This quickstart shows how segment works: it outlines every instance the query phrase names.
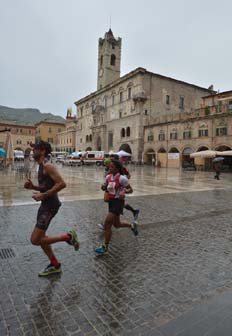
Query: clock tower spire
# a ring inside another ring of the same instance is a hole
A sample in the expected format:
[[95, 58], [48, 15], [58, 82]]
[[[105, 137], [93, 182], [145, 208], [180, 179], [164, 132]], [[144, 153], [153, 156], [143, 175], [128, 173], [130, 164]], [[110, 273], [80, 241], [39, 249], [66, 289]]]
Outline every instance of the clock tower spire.
[[97, 88], [98, 90], [113, 82], [120, 77], [121, 57], [121, 39], [119, 36], [116, 40], [111, 29], [105, 33], [104, 38], [99, 38], [98, 45], [98, 73]]

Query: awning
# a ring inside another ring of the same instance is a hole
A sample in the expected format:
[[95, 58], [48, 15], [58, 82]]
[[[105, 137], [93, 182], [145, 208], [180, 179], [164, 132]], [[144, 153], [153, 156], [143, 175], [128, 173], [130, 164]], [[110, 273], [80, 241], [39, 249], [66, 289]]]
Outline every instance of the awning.
[[191, 158], [197, 157], [204, 158], [212, 158], [216, 157], [216, 156], [218, 152], [211, 150], [206, 150], [204, 151], [195, 152], [191, 154], [190, 155]]

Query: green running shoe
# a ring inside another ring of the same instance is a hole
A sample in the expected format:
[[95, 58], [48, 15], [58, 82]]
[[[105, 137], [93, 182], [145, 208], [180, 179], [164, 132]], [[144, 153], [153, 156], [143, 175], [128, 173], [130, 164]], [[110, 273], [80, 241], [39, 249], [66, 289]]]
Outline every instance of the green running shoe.
[[131, 229], [133, 232], [136, 237], [138, 234], [138, 229], [137, 225], [138, 225], [136, 220], [135, 219], [131, 225]]
[[41, 277], [45, 277], [50, 275], [55, 274], [61, 273], [61, 264], [60, 264], [57, 266], [55, 266], [51, 264], [49, 264], [43, 271], [39, 272], [38, 276], [39, 275]]
[[74, 230], [70, 230], [68, 234], [72, 237], [71, 238], [69, 242], [69, 244], [73, 246], [76, 251], [79, 250], [80, 244], [78, 240], [78, 238], [76, 232]]

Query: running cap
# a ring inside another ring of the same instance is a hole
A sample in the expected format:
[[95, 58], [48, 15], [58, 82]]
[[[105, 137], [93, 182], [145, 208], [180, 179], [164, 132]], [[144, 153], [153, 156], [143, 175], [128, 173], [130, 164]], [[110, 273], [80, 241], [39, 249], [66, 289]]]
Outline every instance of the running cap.
[[104, 165], [109, 165], [111, 163], [111, 159], [110, 158], [106, 158], [104, 161]]
[[39, 149], [44, 150], [45, 148], [46, 152], [46, 155], [50, 154], [52, 151], [52, 149], [50, 143], [49, 143], [45, 141], [41, 140], [35, 143], [36, 144], [30, 143], [30, 146], [34, 149]]

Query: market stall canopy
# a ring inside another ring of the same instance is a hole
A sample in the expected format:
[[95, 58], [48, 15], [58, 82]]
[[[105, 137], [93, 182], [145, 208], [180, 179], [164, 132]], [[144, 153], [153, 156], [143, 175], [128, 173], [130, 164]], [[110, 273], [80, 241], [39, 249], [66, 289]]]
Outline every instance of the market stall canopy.
[[114, 154], [116, 154], [120, 157], [130, 157], [131, 155], [131, 154], [124, 151], [125, 150], [121, 150], [118, 152]]
[[[216, 157], [217, 153], [220, 153], [212, 150], [205, 150], [203, 151], [195, 152], [191, 154], [190, 155], [191, 158], [199, 157], [204, 158], [211, 158]], [[222, 155], [221, 152], [220, 155]]]
[[232, 156], [232, 150], [227, 150], [229, 151], [220, 151], [222, 152], [218, 151], [217, 150], [217, 155], [226, 156]]

